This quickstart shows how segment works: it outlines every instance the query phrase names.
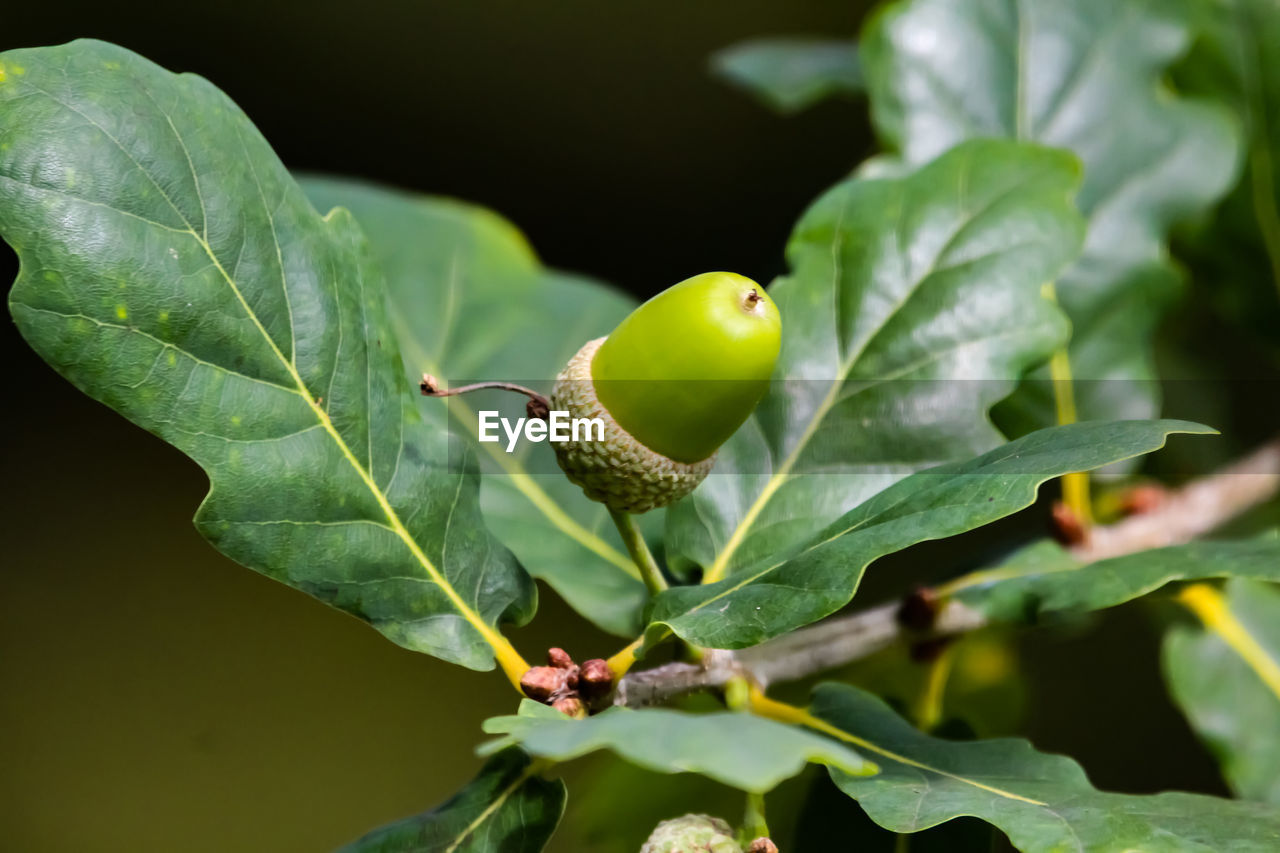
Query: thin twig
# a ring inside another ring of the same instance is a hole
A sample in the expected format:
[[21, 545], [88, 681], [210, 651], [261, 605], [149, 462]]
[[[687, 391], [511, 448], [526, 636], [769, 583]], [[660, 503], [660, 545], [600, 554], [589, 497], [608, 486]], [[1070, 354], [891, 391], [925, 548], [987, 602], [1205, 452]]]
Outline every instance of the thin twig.
[[424, 373], [419, 386], [422, 395], [439, 398], [450, 397], [481, 390], [503, 390], [518, 393], [528, 397], [527, 413], [531, 418], [546, 419], [552, 404], [547, 397], [529, 388], [515, 383], [500, 381], [479, 382], [453, 388], [443, 389], [439, 380], [431, 374]]
[[1095, 527], [1086, 541], [1072, 548], [1071, 554], [1082, 562], [1094, 562], [1105, 558], [1188, 542], [1221, 526], [1250, 508], [1266, 501], [1280, 491], [1280, 437], [1258, 448], [1245, 457], [1210, 475], [1197, 479], [1178, 489], [1168, 491], [1158, 506], [1148, 512], [1131, 516], [1111, 525]]
[[914, 630], [904, 625], [898, 617], [901, 604], [893, 602], [851, 615], [819, 623], [738, 652], [736, 657], [761, 686], [801, 678], [855, 661], [888, 647], [903, 638], [919, 641], [938, 639], [974, 630], [986, 623], [984, 617], [973, 609], [954, 600], [941, 605], [931, 628]]
[[[987, 625], [984, 615], [953, 598], [939, 604], [928, 627], [909, 627], [912, 620], [902, 618], [902, 603], [893, 602], [812, 625], [738, 652], [717, 651], [709, 653], [703, 664], [672, 663], [644, 671], [632, 671], [620, 681], [614, 703], [632, 706], [662, 704], [695, 692], [722, 689], [731, 678], [745, 677], [761, 688], [773, 683], [797, 680], [859, 660], [902, 640], [921, 642], [967, 633]], [[1221, 525], [1280, 492], [1280, 437], [1223, 469], [1168, 492], [1160, 504], [1148, 512], [1092, 529], [1090, 541], [1071, 550], [1072, 555], [1083, 563], [1189, 541]]]
[[746, 669], [737, 661], [735, 653], [723, 650], [707, 650], [699, 664], [675, 662], [647, 670], [630, 672], [619, 682], [614, 695], [614, 704], [635, 707], [666, 704], [683, 696], [708, 690], [722, 689], [730, 680], [747, 676]]

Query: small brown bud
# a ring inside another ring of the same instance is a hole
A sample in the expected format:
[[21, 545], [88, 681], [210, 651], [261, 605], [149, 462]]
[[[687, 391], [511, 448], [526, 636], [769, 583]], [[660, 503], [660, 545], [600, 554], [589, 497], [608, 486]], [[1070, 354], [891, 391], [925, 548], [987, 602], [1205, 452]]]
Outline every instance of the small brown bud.
[[1133, 487], [1128, 490], [1121, 496], [1120, 505], [1121, 511], [1127, 515], [1145, 514], [1153, 511], [1165, 501], [1166, 491], [1162, 486], [1150, 484]]
[[1070, 546], [1082, 544], [1088, 539], [1088, 530], [1083, 519], [1069, 506], [1063, 502], [1059, 501], [1054, 503], [1052, 510], [1053, 533], [1060, 543]]
[[899, 624], [911, 631], [922, 632], [930, 630], [934, 624], [937, 616], [939, 605], [937, 595], [932, 589], [921, 586], [912, 590], [903, 600], [896, 613], [896, 618]]
[[591, 659], [583, 663], [580, 668], [579, 683], [579, 691], [588, 698], [594, 698], [609, 692], [613, 685], [614, 676], [607, 662], [602, 659]]
[[555, 667], [543, 666], [529, 668], [521, 678], [521, 689], [529, 698], [545, 703], [549, 701], [557, 694], [564, 692], [566, 685], [566, 671]]
[[547, 661], [550, 666], [563, 669], [567, 669], [573, 666], [574, 662], [570, 655], [564, 649], [557, 647], [551, 647], [547, 653]]
[[751, 841], [746, 853], [778, 853], [778, 848], [768, 837], [759, 837]]
[[431, 395], [437, 393], [441, 388], [439, 380], [429, 373], [424, 373], [420, 385], [420, 390], [423, 395]]
[[582, 700], [575, 696], [565, 696], [554, 701], [551, 705], [551, 707], [571, 717], [580, 718], [586, 716], [586, 710]]

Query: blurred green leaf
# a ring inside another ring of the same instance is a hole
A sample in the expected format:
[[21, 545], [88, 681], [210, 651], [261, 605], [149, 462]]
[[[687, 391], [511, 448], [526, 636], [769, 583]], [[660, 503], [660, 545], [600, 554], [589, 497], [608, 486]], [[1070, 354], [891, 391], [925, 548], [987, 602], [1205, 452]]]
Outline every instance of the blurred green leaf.
[[81, 40], [70, 45], [0, 54], [0, 229], [23, 261], [9, 304], [19, 329], [35, 350], [78, 387], [190, 455], [210, 476], [211, 490], [195, 518], [198, 530], [227, 556], [366, 620], [398, 644], [476, 669], [491, 669], [494, 650], [511, 649], [493, 627], [504, 618], [526, 621], [536, 604], [533, 583], [481, 526], [474, 475], [448, 458], [449, 438], [440, 419], [425, 422], [417, 413], [384, 309], [384, 286], [358, 227], [345, 211], [320, 217], [252, 124], [225, 95], [200, 77], [171, 74], [123, 48]]
[[789, 853], [830, 853], [833, 837], [841, 840], [841, 849], [858, 853], [992, 853], [1007, 849], [997, 830], [990, 825], [974, 818], [959, 818], [929, 829], [919, 831], [906, 838], [884, 829], [869, 818], [859, 805], [840, 790], [826, 772], [814, 776], [809, 795], [797, 820], [797, 833], [792, 845], [785, 848]]
[[1094, 611], [1119, 605], [1177, 581], [1225, 577], [1248, 577], [1280, 581], [1280, 536], [1273, 532], [1253, 539], [1237, 541], [1202, 541], [1139, 552], [1081, 565], [1055, 543], [1045, 542], [1026, 550], [999, 568], [971, 575], [946, 588], [946, 593], [984, 613], [995, 622], [1034, 622], [1043, 616]]
[[665, 708], [631, 709], [615, 706], [583, 720], [573, 719], [526, 699], [519, 714], [488, 719], [483, 726], [486, 733], [507, 735], [481, 748], [486, 752], [516, 743], [532, 754], [563, 762], [604, 748], [643, 768], [664, 773], [695, 772], [738, 789], [762, 793], [802, 771], [808, 761], [823, 764], [856, 775], [875, 772], [876, 767], [850, 748], [810, 732], [748, 713], [722, 712], [695, 714]]
[[[861, 44], [874, 121], [885, 144], [909, 163], [925, 162], [958, 143], [976, 137], [1003, 137], [1037, 142], [1074, 151], [1085, 166], [1078, 204], [1090, 223], [1082, 259], [1058, 280], [1058, 296], [1072, 322], [1071, 358], [1082, 417], [1103, 419], [1149, 417], [1159, 410], [1150, 336], [1164, 308], [1178, 291], [1179, 275], [1167, 260], [1166, 237], [1171, 224], [1206, 210], [1235, 182], [1239, 137], [1231, 118], [1218, 104], [1176, 96], [1160, 78], [1190, 44], [1192, 12], [1186, 2], [1148, 3], [1137, 0], [1022, 0], [981, 0], [960, 4], [939, 0], [903, 0], [882, 11], [867, 30]], [[1022, 429], [1054, 423], [1051, 388], [1045, 380], [1028, 384], [1002, 415]]]
[[564, 812], [566, 796], [564, 782], [542, 779], [529, 758], [517, 749], [502, 752], [489, 760], [476, 778], [453, 797], [432, 811], [404, 819], [377, 829], [340, 849], [339, 853], [535, 853], [543, 849]]
[[1028, 853], [1071, 850], [1106, 851], [1259, 851], [1273, 851], [1280, 842], [1280, 810], [1269, 806], [1177, 792], [1140, 796], [1100, 792], [1091, 786], [1082, 768], [1069, 758], [1036, 752], [1026, 740], [1008, 739], [951, 742], [920, 733], [876, 697], [852, 687], [828, 683], [817, 687], [811, 712], [851, 735], [853, 741], [881, 764], [881, 773], [871, 777], [853, 777], [833, 769], [831, 778], [881, 826], [897, 832], [916, 832], [962, 816], [977, 816], [1004, 831], [1015, 848]]
[[[1176, 627], [1166, 635], [1163, 651], [1163, 667], [1171, 694], [1195, 730], [1219, 760], [1225, 778], [1239, 797], [1280, 805], [1280, 677], [1280, 589], [1256, 581], [1232, 580], [1224, 588], [1228, 616], [1257, 648], [1267, 669], [1263, 672], [1249, 662], [1224, 637], [1223, 631]], [[1280, 580], [1280, 559], [1272, 577]]]
[[1199, 278], [1204, 279], [1203, 295], [1237, 327], [1250, 329], [1276, 353], [1280, 353], [1280, 201], [1280, 128], [1276, 124], [1280, 111], [1280, 10], [1272, 0], [1224, 0], [1199, 5], [1203, 36], [1185, 62], [1178, 66], [1176, 80], [1182, 90], [1222, 100], [1241, 119], [1245, 133], [1245, 168], [1242, 180], [1217, 212], [1212, 222], [1191, 240], [1191, 258]]
[[850, 178], [823, 195], [802, 217], [787, 248], [792, 273], [769, 289], [782, 315], [784, 339], [774, 384], [754, 417], [723, 447], [715, 470], [692, 496], [667, 511], [667, 551], [703, 568], [713, 580], [791, 550], [844, 513], [912, 471], [985, 452], [1002, 441], [988, 417], [989, 407], [1009, 393], [1025, 370], [1048, 357], [1067, 335], [1062, 314], [1041, 297], [1041, 288], [1076, 255], [1083, 228], [1069, 201], [1078, 177], [1078, 164], [1065, 153], [1003, 141], [968, 142], [907, 176], [883, 179]]
[[[1086, 422], [1041, 430], [970, 460], [921, 471], [881, 492], [824, 529], [801, 550], [779, 561], [771, 558], [724, 581], [695, 587], [675, 587], [656, 596], [650, 624], [667, 628], [688, 641], [706, 647], [736, 649], [759, 643], [827, 616], [846, 604], [854, 595], [866, 567], [875, 559], [923, 541], [944, 538], [975, 529], [1033, 504], [1040, 484], [1069, 472], [1090, 470], [1159, 449], [1171, 433], [1212, 433], [1207, 427], [1179, 421], [1129, 421], [1112, 423]], [[650, 637], [662, 635], [660, 628], [651, 628]]]
[[[490, 211], [453, 200], [404, 193], [351, 180], [309, 176], [301, 182], [318, 208], [347, 207], [361, 224], [388, 279], [392, 323], [400, 339], [406, 372], [413, 377], [427, 372], [456, 384], [484, 380], [515, 381], [548, 393], [555, 376], [584, 342], [609, 333], [634, 305], [633, 300], [598, 283], [544, 269], [516, 228]], [[523, 442], [509, 455], [499, 444], [475, 442], [474, 447], [487, 463], [481, 485], [481, 507], [490, 528], [534, 576], [544, 579], [577, 611], [607, 631], [634, 637], [646, 592], [602, 504], [591, 501], [558, 471], [550, 445]], [[474, 438], [479, 408], [498, 410], [511, 419], [524, 416], [525, 397], [496, 392], [488, 395], [451, 399], [448, 405], [456, 420], [455, 435]], [[445, 400], [423, 399], [426, 414], [445, 410]]]
[[[980, 737], [998, 736], [1018, 731], [1025, 718], [1030, 685], [1021, 666], [1015, 632], [989, 629], [957, 635], [946, 649], [950, 657], [942, 690], [940, 706], [952, 727], [958, 720]], [[906, 712], [917, 712], [931, 688], [929, 682], [935, 675], [934, 660], [918, 660], [918, 650], [908, 643], [896, 643], [831, 672], [829, 679], [852, 684], [883, 698], [893, 706]]]
[[864, 83], [855, 45], [852, 40], [794, 37], [779, 37], [745, 41], [717, 51], [711, 58], [711, 68], [716, 75], [754, 96], [764, 104], [782, 113], [798, 112], [832, 95], [862, 94]]

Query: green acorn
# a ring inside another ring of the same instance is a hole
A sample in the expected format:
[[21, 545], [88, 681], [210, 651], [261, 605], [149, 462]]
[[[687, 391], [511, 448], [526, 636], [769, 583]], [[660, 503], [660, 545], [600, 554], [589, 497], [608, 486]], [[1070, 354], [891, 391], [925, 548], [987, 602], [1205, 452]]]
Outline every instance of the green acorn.
[[715, 452], [751, 413], [767, 389], [780, 346], [781, 326], [777, 308], [761, 287], [746, 277], [731, 273], [713, 271], [682, 281], [641, 305], [607, 337], [584, 344], [557, 379], [551, 402], [554, 409], [567, 410], [572, 418], [599, 418], [604, 425], [603, 440], [576, 440], [555, 444], [560, 468], [590, 497], [618, 510], [637, 513], [669, 504], [691, 492], [712, 469]]
[[733, 829], [724, 820], [706, 815], [691, 814], [660, 823], [642, 847], [640, 853], [742, 853], [742, 849], [733, 836]]

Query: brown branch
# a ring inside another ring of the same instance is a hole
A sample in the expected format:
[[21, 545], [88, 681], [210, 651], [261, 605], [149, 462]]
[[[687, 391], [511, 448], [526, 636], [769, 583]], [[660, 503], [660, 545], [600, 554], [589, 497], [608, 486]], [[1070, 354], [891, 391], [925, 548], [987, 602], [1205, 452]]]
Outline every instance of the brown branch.
[[614, 696], [614, 704], [635, 707], [665, 704], [683, 696], [707, 690], [721, 689], [734, 677], [747, 675], [746, 671], [738, 661], [735, 653], [723, 650], [706, 650], [701, 664], [674, 662], [646, 670], [629, 672], [618, 684]]
[[760, 686], [802, 678], [859, 660], [903, 640], [918, 642], [942, 639], [977, 629], [985, 624], [985, 618], [976, 610], [954, 600], [942, 604], [931, 627], [921, 630], [909, 628], [897, 617], [901, 606], [896, 602], [810, 626], [739, 652], [736, 657], [748, 670]]
[[[634, 706], [663, 704], [681, 696], [705, 690], [722, 689], [731, 678], [744, 677], [762, 687], [772, 683], [797, 680], [859, 660], [900, 641], [919, 642], [944, 638], [975, 630], [988, 624], [983, 614], [953, 599], [940, 603], [923, 626], [917, 618], [904, 618], [904, 603], [894, 602], [822, 622], [737, 652], [711, 651], [702, 664], [673, 663], [627, 674], [619, 684], [614, 697], [615, 704]], [[1280, 437], [1223, 469], [1165, 493], [1162, 500], [1149, 511], [1112, 524], [1091, 529], [1088, 541], [1070, 549], [1073, 556], [1084, 563], [1144, 550], [1187, 542], [1220, 526], [1280, 492]]]
[[1276, 438], [1217, 472], [1192, 481], [1181, 488], [1167, 491], [1161, 501], [1148, 512], [1137, 514], [1111, 525], [1094, 527], [1084, 541], [1070, 550], [1073, 556], [1085, 563], [1150, 549], [1186, 543], [1221, 526], [1250, 508], [1268, 500], [1280, 491], [1280, 438]]

